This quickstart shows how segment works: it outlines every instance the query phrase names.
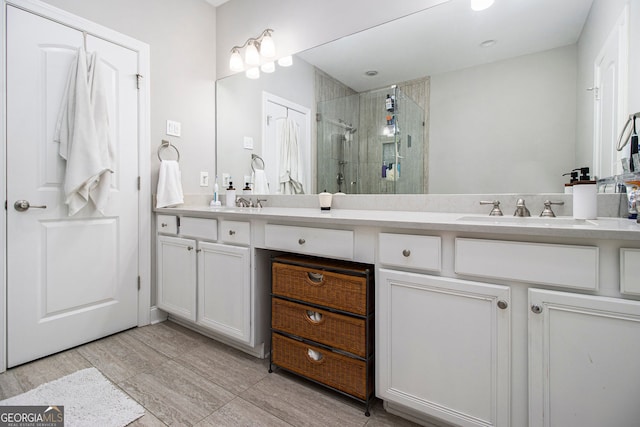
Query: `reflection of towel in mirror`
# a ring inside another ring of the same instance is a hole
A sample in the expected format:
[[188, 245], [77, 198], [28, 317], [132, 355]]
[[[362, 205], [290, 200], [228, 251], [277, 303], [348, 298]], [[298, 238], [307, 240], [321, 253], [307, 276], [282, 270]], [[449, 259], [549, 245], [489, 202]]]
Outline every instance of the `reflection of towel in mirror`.
[[304, 194], [303, 185], [301, 178], [302, 174], [300, 167], [299, 160], [300, 156], [299, 151], [299, 126], [293, 119], [287, 118], [280, 122], [280, 142], [279, 140], [280, 156], [279, 178], [280, 186], [279, 190], [281, 194]]
[[161, 160], [157, 190], [157, 199], [156, 208], [167, 207], [183, 203], [183, 192], [181, 182], [181, 174], [178, 162], [174, 160]]
[[254, 173], [253, 180], [253, 194], [270, 194], [268, 182], [266, 176], [265, 171], [261, 169], [256, 169]]
[[102, 73], [98, 53], [89, 54], [81, 47], [70, 69], [66, 87], [56, 125], [54, 140], [59, 142], [59, 155], [66, 160], [64, 187], [65, 202], [68, 206], [68, 216], [74, 215], [85, 206], [90, 198], [100, 213], [104, 214], [109, 195], [114, 154], [110, 134], [106, 86]]

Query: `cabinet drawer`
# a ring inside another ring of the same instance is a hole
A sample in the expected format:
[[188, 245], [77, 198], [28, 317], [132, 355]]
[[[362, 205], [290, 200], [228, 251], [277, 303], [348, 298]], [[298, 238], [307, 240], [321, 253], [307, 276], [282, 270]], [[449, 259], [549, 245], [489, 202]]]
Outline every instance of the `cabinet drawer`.
[[265, 227], [265, 247], [272, 249], [277, 249], [304, 254], [324, 256], [343, 259], [353, 259], [354, 255], [354, 233], [350, 230], [323, 229], [307, 227], [287, 226], [268, 224]]
[[217, 220], [213, 219], [186, 217], [180, 217], [180, 225], [179, 229], [180, 235], [195, 237], [210, 240], [217, 240]]
[[220, 239], [225, 243], [237, 244], [249, 246], [250, 244], [250, 222], [229, 221], [225, 220], [221, 222], [221, 234]]
[[378, 255], [380, 263], [388, 265], [422, 270], [437, 271], [441, 271], [441, 237], [396, 234], [384, 233], [380, 233], [378, 241]]
[[[367, 389], [372, 392], [373, 386], [367, 387], [367, 365], [365, 361], [356, 359], [285, 337], [274, 332], [272, 336], [272, 362], [275, 364], [298, 374], [322, 383], [364, 400], [367, 396]], [[314, 356], [319, 360], [314, 360]], [[371, 380], [374, 375], [370, 375]]]
[[[272, 328], [280, 331], [307, 339], [351, 353], [361, 357], [365, 357], [372, 351], [366, 347], [366, 335], [367, 331], [365, 318], [355, 318], [284, 300], [272, 298]], [[373, 327], [368, 329], [372, 331]]]
[[566, 287], [590, 290], [598, 290], [599, 253], [597, 247], [548, 244], [457, 238], [455, 244], [455, 273], [462, 274]]
[[622, 248], [620, 251], [620, 269], [621, 291], [623, 294], [636, 295], [640, 295], [640, 249], [632, 249]]
[[[320, 267], [301, 266], [291, 265], [274, 262], [272, 266], [272, 290], [273, 294], [310, 303], [361, 315], [367, 314], [367, 282], [365, 277], [358, 277], [324, 270]], [[369, 307], [370, 311], [374, 307]]]
[[161, 233], [174, 234], [178, 234], [177, 220], [177, 216], [167, 215], [157, 215], [156, 220], [156, 224], [157, 232]]

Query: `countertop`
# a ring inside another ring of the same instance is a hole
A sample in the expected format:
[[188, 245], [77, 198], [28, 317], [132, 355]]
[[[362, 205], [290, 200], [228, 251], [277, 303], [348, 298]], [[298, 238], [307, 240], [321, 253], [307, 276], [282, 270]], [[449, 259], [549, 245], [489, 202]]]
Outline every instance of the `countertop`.
[[326, 226], [337, 225], [400, 228], [419, 230], [429, 230], [541, 236], [628, 240], [640, 241], [640, 225], [634, 220], [610, 217], [604, 217], [593, 220], [576, 220], [571, 217], [559, 217], [551, 218], [529, 217], [522, 218], [510, 216], [496, 217], [478, 214], [402, 211], [335, 209], [326, 212], [316, 208], [267, 207], [259, 208], [233, 208], [186, 205], [173, 208], [156, 208], [155, 213], [210, 218], [222, 217], [232, 220], [262, 220], [280, 224], [297, 223], [311, 223], [311, 225]]

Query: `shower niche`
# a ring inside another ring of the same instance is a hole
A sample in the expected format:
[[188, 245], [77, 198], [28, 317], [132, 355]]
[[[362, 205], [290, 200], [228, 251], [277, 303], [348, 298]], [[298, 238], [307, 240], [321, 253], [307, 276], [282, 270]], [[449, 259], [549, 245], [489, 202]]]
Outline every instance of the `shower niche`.
[[425, 175], [424, 110], [397, 87], [392, 87], [340, 97], [317, 103], [317, 152], [318, 190], [351, 194], [364, 194], [425, 193]]

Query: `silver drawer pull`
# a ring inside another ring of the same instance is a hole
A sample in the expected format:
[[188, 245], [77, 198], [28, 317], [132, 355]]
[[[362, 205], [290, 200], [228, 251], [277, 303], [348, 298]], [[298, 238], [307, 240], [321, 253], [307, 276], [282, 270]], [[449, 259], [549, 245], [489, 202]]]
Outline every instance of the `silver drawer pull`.
[[163, 227], [163, 228], [168, 226], [168, 224], [166, 223], [161, 223], [161, 227]]
[[313, 361], [320, 361], [323, 359], [323, 355], [319, 352], [310, 348], [307, 351], [307, 357]]
[[301, 238], [298, 241], [299, 245], [304, 245], [306, 243], [305, 239]]
[[538, 305], [532, 305], [531, 307], [531, 311], [536, 314], [538, 314], [542, 312], [542, 307]]
[[306, 315], [309, 321], [316, 324], [321, 322], [323, 320], [323, 316], [321, 313], [309, 310], [306, 310]]
[[503, 300], [499, 300], [497, 303], [498, 308], [503, 309], [503, 310], [507, 308], [508, 307], [508, 303], [507, 302]]
[[323, 274], [319, 273], [309, 272], [307, 274], [308, 279], [314, 284], [318, 284], [323, 282], [323, 278], [324, 278]]
[[407, 249], [404, 249], [402, 252], [403, 256], [405, 257], [409, 257], [411, 255], [411, 251]]
[[229, 235], [230, 235], [232, 236], [236, 234], [237, 233], [233, 230], [229, 230]]
[[191, 246], [189, 246], [187, 247], [188, 251], [192, 251], [194, 248]]

